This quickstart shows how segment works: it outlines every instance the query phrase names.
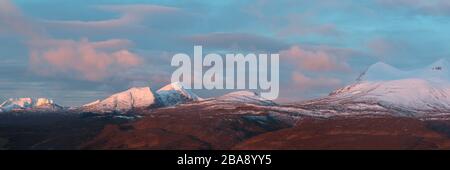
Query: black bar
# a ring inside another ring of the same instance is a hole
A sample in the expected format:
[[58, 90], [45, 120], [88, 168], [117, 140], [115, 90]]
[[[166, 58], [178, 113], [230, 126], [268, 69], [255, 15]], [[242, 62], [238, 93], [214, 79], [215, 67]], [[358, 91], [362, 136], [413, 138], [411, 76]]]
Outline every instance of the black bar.
[[[148, 167], [143, 169], [153, 169], [149, 167], [204, 169], [215, 169], [219, 168], [232, 169], [252, 168], [263, 169], [277, 169], [283, 167], [299, 167], [314, 166], [314, 169], [319, 168], [339, 167], [342, 168], [362, 168], [360, 165], [373, 168], [384, 168], [394, 165], [401, 167], [432, 166], [442, 165], [448, 168], [450, 161], [450, 151], [133, 151], [129, 150], [117, 151], [106, 150], [104, 151], [0, 151], [1, 158], [0, 161], [3, 165], [7, 164], [11, 164], [15, 166], [29, 165], [58, 168], [65, 167], [77, 168], [96, 167], [133, 168]], [[184, 159], [186, 157], [211, 157], [210, 165], [202, 164], [190, 165], [178, 164], [180, 157]], [[269, 155], [270, 161], [265, 158], [263, 162], [245, 161], [245, 155], [249, 155], [254, 157], [266, 155]], [[223, 165], [225, 156], [229, 159], [231, 155], [235, 160]], [[240, 156], [244, 161], [237, 161]]]

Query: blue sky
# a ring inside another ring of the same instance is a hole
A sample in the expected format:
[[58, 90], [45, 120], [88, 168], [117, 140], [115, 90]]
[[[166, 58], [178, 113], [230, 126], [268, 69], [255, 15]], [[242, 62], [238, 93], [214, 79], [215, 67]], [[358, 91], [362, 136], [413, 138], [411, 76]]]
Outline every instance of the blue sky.
[[[80, 105], [91, 101], [134, 86], [148, 86], [156, 90], [170, 81], [170, 75], [175, 68], [170, 67], [171, 57], [177, 53], [192, 53], [194, 45], [203, 45], [204, 51], [222, 53], [229, 52], [280, 53], [281, 69], [281, 86], [279, 102], [296, 101], [322, 96], [335, 89], [351, 83], [366, 68], [379, 60], [401, 68], [410, 69], [423, 66], [441, 58], [448, 58], [450, 54], [450, 2], [443, 0], [320, 0], [313, 1], [301, 0], [247, 0], [211, 1], [207, 0], [167, 1], [131, 0], [127, 1], [81, 0], [74, 1], [48, 0], [33, 1], [23, 0], [0, 0], [0, 99], [15, 97], [49, 97], [64, 105]], [[205, 97], [219, 95], [225, 91], [201, 91], [195, 91]]]

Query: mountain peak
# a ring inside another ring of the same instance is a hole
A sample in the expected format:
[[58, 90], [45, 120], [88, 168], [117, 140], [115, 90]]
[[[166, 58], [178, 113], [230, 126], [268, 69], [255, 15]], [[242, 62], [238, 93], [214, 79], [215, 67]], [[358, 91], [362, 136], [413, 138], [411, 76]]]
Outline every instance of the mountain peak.
[[425, 67], [419, 69], [409, 70], [402, 70], [382, 62], [378, 62], [370, 66], [358, 79], [360, 81], [372, 81], [370, 82], [383, 81], [395, 80], [406, 79], [422, 79], [430, 81], [445, 82], [450, 82], [450, 71], [448, 68], [450, 65], [447, 59], [441, 59]]
[[338, 100], [335, 101], [351, 101], [356, 103], [361, 102], [372, 103], [374, 102], [381, 106], [389, 108], [410, 109], [409, 113], [416, 112], [428, 112], [431, 110], [450, 111], [450, 73], [447, 68], [449, 66], [447, 59], [441, 59], [432, 64], [420, 69], [410, 70], [401, 70], [383, 63], [379, 63], [372, 65], [362, 77], [361, 81], [335, 91], [330, 94], [330, 98]]
[[22, 98], [11, 98], [5, 101], [1, 104], [0, 105], [0, 111], [6, 112], [4, 111], [23, 110], [37, 109], [40, 110], [47, 110], [51, 109], [52, 110], [56, 109], [60, 109], [61, 107], [55, 104], [53, 100], [45, 98], [35, 98], [26, 97]]
[[174, 82], [172, 83], [167, 85], [163, 87], [156, 92], [161, 100], [165, 106], [170, 106], [188, 102], [193, 101], [198, 101], [202, 99], [199, 97], [194, 93], [190, 90], [185, 88], [180, 82]]
[[155, 96], [149, 87], [134, 87], [124, 91], [120, 92], [113, 95], [107, 98], [102, 100], [98, 100], [83, 106], [83, 109], [87, 111], [102, 112], [125, 111], [131, 110], [131, 109], [135, 108], [148, 107], [156, 103], [156, 99]]
[[172, 91], [176, 91], [180, 93], [185, 96], [194, 100], [198, 100], [200, 98], [190, 90], [185, 88], [185, 87], [182, 83], [178, 82], [173, 82], [163, 87], [156, 92]]
[[172, 83], [171, 83], [159, 89], [158, 91], [174, 90], [177, 90], [184, 89], [184, 85], [183, 87], [182, 83], [178, 82], [174, 82]]
[[390, 65], [383, 62], [377, 62], [369, 67], [358, 79], [358, 80], [365, 81], [374, 81], [390, 79], [397, 79], [402, 76], [403, 71], [396, 68]]

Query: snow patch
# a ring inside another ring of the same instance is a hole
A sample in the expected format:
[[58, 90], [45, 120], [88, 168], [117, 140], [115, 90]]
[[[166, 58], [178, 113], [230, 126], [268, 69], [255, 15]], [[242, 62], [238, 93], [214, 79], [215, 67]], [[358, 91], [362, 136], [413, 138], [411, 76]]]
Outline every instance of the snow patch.
[[262, 97], [258, 94], [254, 92], [248, 91], [239, 91], [235, 92], [229, 93], [220, 97], [216, 98], [217, 101], [227, 102], [238, 103], [252, 104], [259, 105], [272, 106], [277, 105], [277, 104], [270, 100], [266, 99]]

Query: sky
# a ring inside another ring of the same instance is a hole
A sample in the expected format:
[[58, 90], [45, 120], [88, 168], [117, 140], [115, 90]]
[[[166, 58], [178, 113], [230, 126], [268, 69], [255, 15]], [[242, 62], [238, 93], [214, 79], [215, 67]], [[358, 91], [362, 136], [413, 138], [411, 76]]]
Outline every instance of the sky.
[[[78, 106], [136, 86], [150, 86], [154, 91], [170, 82], [171, 73], [177, 68], [170, 66], [172, 55], [179, 53], [193, 54], [193, 45], [202, 45], [205, 53], [280, 53], [280, 95], [277, 102], [292, 102], [321, 97], [336, 89], [352, 83], [370, 65], [380, 61], [405, 69], [413, 69], [450, 56], [450, 1], [441, 0], [242, 0], [211, 1], [207, 0], [166, 1], [150, 0], [78, 0], [74, 1], [48, 0], [33, 1], [27, 0], [0, 0], [0, 99], [23, 97], [45, 97], [53, 99], [59, 104], [67, 106]], [[219, 90], [214, 91], [196, 90], [201, 97], [217, 96], [226, 92]]]

